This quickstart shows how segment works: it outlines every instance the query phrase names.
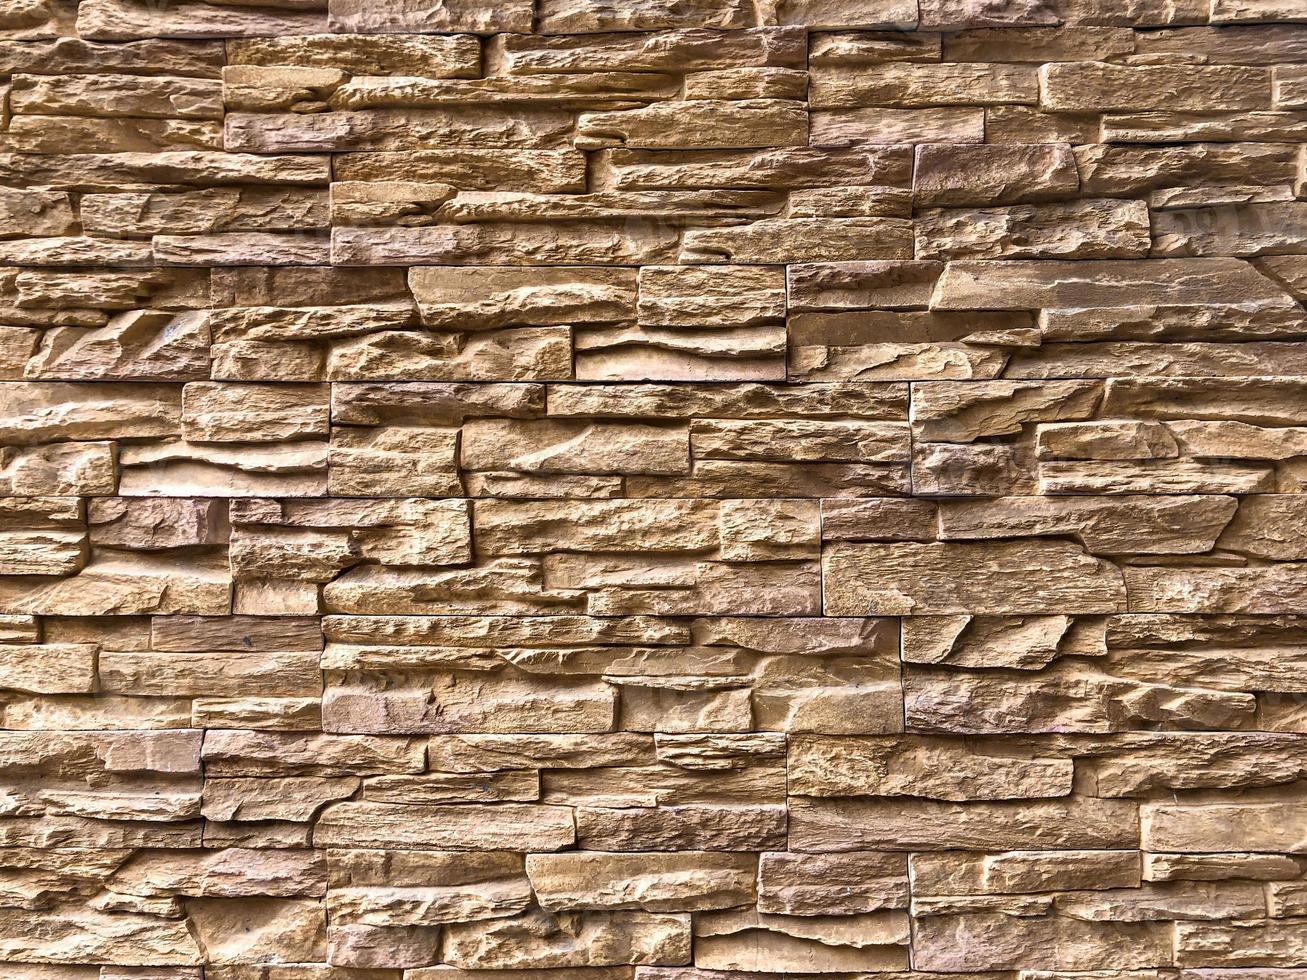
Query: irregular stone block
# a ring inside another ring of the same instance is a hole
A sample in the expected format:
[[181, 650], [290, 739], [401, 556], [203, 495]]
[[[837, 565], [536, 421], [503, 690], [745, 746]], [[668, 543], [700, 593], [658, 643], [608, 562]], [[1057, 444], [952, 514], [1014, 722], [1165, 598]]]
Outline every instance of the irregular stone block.
[[1141, 882], [1141, 860], [1138, 852], [1126, 850], [1055, 850], [1051, 851], [1017, 851], [990, 855], [959, 854], [947, 852], [916, 854], [909, 859], [913, 886], [921, 895], [966, 895], [1138, 888]]
[[1307, 939], [1301, 920], [1236, 923], [1176, 923], [1176, 944], [1177, 962], [1189, 967], [1240, 967], [1257, 965], [1267, 968], [1300, 966], [1307, 959], [1302, 946]]
[[1265, 301], [1284, 303], [1284, 293], [1270, 280], [1235, 258], [1134, 261], [1060, 262], [949, 263], [938, 283], [930, 305], [940, 309], [1027, 309], [1170, 303], [1177, 302], [1229, 303]]
[[362, 802], [346, 802], [328, 806], [316, 824], [315, 842], [321, 845], [369, 848], [403, 848], [449, 850], [497, 850], [519, 848], [534, 851], [554, 851], [570, 846], [577, 840], [571, 808], [510, 803], [495, 805], [449, 805], [418, 811], [409, 806]]
[[815, 219], [792, 218], [788, 219], [767, 219], [732, 228], [690, 230], [683, 236], [679, 260], [684, 263], [778, 264], [806, 260], [823, 261], [840, 261], [858, 258], [908, 259], [912, 257], [910, 221], [894, 218], [875, 218]]
[[106, 74], [100, 75], [73, 75], [60, 76], [15, 75], [11, 81], [10, 108], [16, 114], [75, 115], [211, 119], [222, 119], [222, 85], [210, 79]]
[[810, 800], [796, 796], [790, 803], [790, 844], [795, 850], [809, 852], [865, 850], [868, 845], [906, 850], [939, 850], [1036, 849], [1059, 848], [1086, 849], [1132, 848], [1137, 844], [1137, 813], [1135, 805], [1078, 796], [1054, 801], [954, 803], [895, 800]]
[[823, 854], [768, 853], [760, 856], [758, 882], [758, 909], [760, 913], [794, 915], [851, 915], [891, 908], [904, 908], [908, 902], [907, 860], [901, 855], [868, 851], [859, 853]]
[[697, 27], [661, 32], [616, 33], [596, 35], [584, 33], [541, 36], [524, 33], [509, 34], [502, 38], [508, 70], [521, 74], [586, 72], [591, 71], [659, 71], [698, 72], [729, 69], [744, 65], [803, 67], [806, 42], [805, 32], [791, 28], [766, 27], [724, 31]]
[[637, 314], [640, 324], [649, 326], [715, 328], [720, 325], [746, 325], [769, 320], [783, 319], [786, 311], [785, 269], [748, 266], [722, 266], [702, 268], [644, 266], [639, 270]]
[[527, 857], [527, 873], [542, 907], [550, 911], [588, 909], [641, 909], [651, 912], [697, 911], [746, 904], [755, 898], [756, 860], [747, 855], [682, 852], [669, 854], [606, 854], [600, 853], [533, 855]]
[[[621, 190], [732, 187], [746, 189], [780, 190], [793, 188], [862, 185], [910, 186], [913, 158], [905, 147], [836, 150], [781, 148], [756, 151], [738, 150], [657, 151], [609, 150], [615, 188]], [[0, 175], [4, 174], [3, 157], [0, 157]]]
[[429, 674], [408, 678], [384, 677], [371, 682], [366, 677], [357, 682], [329, 680], [323, 695], [323, 727], [325, 731], [359, 733], [516, 732], [605, 732], [614, 728], [615, 692], [605, 684], [574, 685], [563, 690], [509, 677], [470, 680], [455, 674]]
[[811, 29], [866, 28], [897, 30], [912, 30], [917, 24], [917, 12], [910, 3], [870, 3], [863, 0], [770, 0], [766, 6], [768, 20], [774, 19], [783, 24], [802, 24]]
[[901, 913], [875, 913], [844, 919], [814, 918], [768, 915], [747, 911], [708, 914], [696, 920], [696, 965], [717, 969], [758, 971], [775, 968], [813, 972], [860, 970], [898, 970], [908, 967], [907, 950], [901, 947], [907, 938], [907, 920]]
[[410, 34], [462, 32], [530, 32], [532, 28], [532, 8], [528, 0], [512, 0], [490, 12], [472, 0], [455, 0], [436, 9], [415, 0], [386, 0], [379, 4], [354, 0], [333, 0], [328, 4], [331, 30], [346, 34]]
[[1057, 199], [1075, 195], [1080, 183], [1074, 158], [1069, 147], [1055, 144], [974, 146], [941, 144], [917, 146], [913, 186], [915, 202], [926, 206], [993, 205]]
[[205, 963], [205, 955], [184, 921], [166, 919], [146, 914], [113, 914], [78, 908], [57, 913], [16, 910], [0, 919], [0, 953], [8, 962], [23, 957], [53, 963], [80, 963], [90, 960], [130, 959], [149, 965], [189, 965]]
[[1252, 203], [1170, 210], [1158, 214], [1154, 246], [1155, 254], [1173, 256], [1254, 256], [1297, 252], [1302, 246], [1304, 213], [1295, 202]]
[[687, 473], [689, 466], [689, 435], [684, 428], [619, 422], [472, 420], [463, 425], [459, 462], [466, 469], [593, 474], [612, 473]]
[[227, 59], [231, 65], [293, 65], [305, 67], [338, 69], [346, 72], [460, 78], [476, 77], [479, 69], [480, 43], [476, 37], [464, 34], [386, 34], [361, 36], [346, 34], [290, 35], [227, 40]]
[[[680, 149], [685, 148], [726, 149], [779, 146], [805, 146], [808, 142], [808, 116], [805, 106], [798, 101], [777, 99], [750, 99], [734, 101], [687, 99], [679, 102], [665, 102], [625, 111], [582, 113], [577, 120], [576, 147], [588, 150], [616, 147], [647, 149]], [[689, 127], [690, 135], [674, 133], [672, 122]]]
[[1145, 256], [1151, 245], [1147, 209], [1141, 202], [1090, 201], [1071, 204], [1016, 206], [1002, 209], [926, 211], [914, 223], [918, 257], [930, 259], [994, 258], [1129, 258]]
[[903, 109], [878, 107], [815, 111], [810, 114], [809, 142], [812, 146], [831, 147], [847, 147], [871, 144], [887, 144], [982, 143], [985, 131], [985, 111], [957, 107]]
[[321, 855], [311, 851], [226, 849], [199, 853], [141, 852], [120, 867], [111, 879], [111, 888], [126, 894], [149, 895], [180, 895], [219, 898], [320, 896], [326, 891], [326, 865]]
[[[1171, 554], [1208, 552], [1235, 518], [1237, 503], [1229, 497], [1155, 495], [1138, 497], [1121, 496], [1104, 499], [1085, 497], [1059, 497], [1051, 500], [1031, 497], [1015, 497], [985, 502], [943, 502], [939, 508], [939, 540], [985, 539], [1066, 534], [1078, 540], [1093, 554], [1109, 554], [1126, 552]], [[1278, 499], [1258, 496], [1249, 499], [1255, 501]]]
[[1210, 111], [1270, 108], [1269, 74], [1265, 69], [1240, 66], [1189, 66], [1167, 65], [1118, 66], [1092, 61], [1049, 65], [1040, 69], [1040, 101], [1046, 107], [1060, 111], [1100, 111], [1116, 109], [1154, 109]]
[[[1127, 597], [1121, 571], [1109, 563], [1089, 557], [1077, 547], [1063, 543], [1019, 542], [989, 545], [894, 543], [882, 544], [842, 544], [827, 550], [824, 555], [825, 611], [828, 615], [894, 615], [968, 612], [1006, 614], [1022, 614], [1046, 612], [1099, 613], [1122, 611]], [[1034, 567], [1041, 571], [1034, 580], [1021, 578]], [[981, 576], [960, 573], [962, 568], [985, 570]]]
[[703, 0], [683, 9], [669, 9], [654, 0], [641, 0], [615, 9], [601, 0], [546, 0], [542, 8], [537, 10], [537, 32], [545, 34], [597, 33], [603, 31], [652, 31], [696, 27], [731, 30], [755, 26], [755, 13], [734, 0]]
[[328, 803], [353, 796], [359, 786], [359, 779], [347, 776], [337, 777], [304, 777], [218, 778], [205, 780], [202, 813], [207, 819], [218, 821], [253, 821], [275, 819], [310, 821]]
[[449, 183], [461, 189], [476, 190], [501, 190], [544, 193], [572, 192], [585, 190], [585, 163], [583, 154], [572, 150], [502, 150], [453, 148], [394, 152], [345, 153], [332, 162], [332, 179], [339, 181], [412, 181]]
[[1249, 143], [1235, 146], [1212, 142], [1177, 146], [1138, 146], [1099, 144], [1076, 147], [1075, 162], [1079, 172], [1082, 192], [1092, 194], [1104, 193], [1129, 194], [1189, 184], [1209, 184], [1213, 183], [1267, 185], [1294, 182], [1296, 171], [1290, 145]]
[[690, 959], [690, 916], [633, 912], [600, 912], [551, 914], [537, 908], [520, 916], [495, 920], [488, 926], [482, 923], [453, 924], [446, 929], [444, 958], [453, 966], [476, 970], [607, 966], [631, 964], [678, 964]]
[[1034, 69], [1008, 64], [918, 64], [902, 62], [884, 64], [871, 76], [857, 69], [817, 66], [811, 73], [809, 103], [814, 109], [845, 108], [882, 105], [905, 107], [949, 105], [1035, 104], [1039, 99], [1037, 74]]
[[230, 36], [256, 36], [323, 32], [326, 28], [326, 21], [321, 12], [313, 10], [292, 10], [228, 8], [210, 9], [207, 4], [185, 3], [165, 10], [145, 9], [130, 0], [92, 0], [77, 10], [77, 32], [82, 38], [109, 41], [121, 41], [139, 38], [176, 37], [187, 38], [222, 38]]
[[59, 237], [75, 234], [75, 224], [68, 195], [63, 193], [32, 191], [7, 188], [0, 192], [0, 233], [7, 237], [25, 236], [36, 237]]
[[1242, 803], [1196, 805], [1166, 804], [1141, 806], [1141, 823], [1144, 846], [1150, 850], [1185, 852], [1227, 850], [1226, 846], [1216, 844], [1216, 837], [1221, 834], [1237, 834], [1234, 838], [1226, 837], [1226, 841], [1238, 840], [1241, 847], [1258, 851], [1299, 853], [1303, 850], [1301, 818], [1294, 803]]
[[217, 731], [208, 734], [204, 750], [206, 775], [256, 777], [290, 775], [326, 776], [424, 772], [424, 746], [420, 739], [350, 735], [302, 734], [247, 731]]
[[[1039, 917], [1017, 917], [994, 913], [973, 913], [954, 916], [934, 916], [918, 920], [917, 946], [920, 966], [927, 969], [982, 969], [1089, 970], [1105, 968], [1166, 966], [1171, 962], [1170, 925], [1146, 923], [1087, 923], [1059, 916]], [[963, 949], [975, 951], [963, 960], [959, 958]]]
[[687, 849], [721, 851], [756, 851], [775, 850], [786, 838], [787, 807], [777, 805], [727, 806], [702, 804], [687, 804], [629, 809], [584, 806], [576, 808], [577, 842], [586, 850], [639, 851], [682, 851]]
[[423, 322], [430, 326], [484, 329], [528, 324], [537, 325], [614, 321], [631, 317], [634, 300], [634, 277], [624, 269], [537, 269], [455, 268], [414, 268], [408, 276]]
[[317, 961], [325, 958], [325, 914], [317, 900], [271, 898], [249, 899], [203, 898], [187, 903], [188, 919], [195, 931], [196, 941], [205, 952], [205, 962], [230, 963], [250, 963], [265, 962], [269, 959], [287, 961]]
[[[821, 736], [799, 736], [792, 739], [787, 757], [790, 790], [801, 795], [819, 797], [871, 796], [909, 796], [962, 801], [1066, 796], [1071, 792], [1072, 765], [1069, 760], [1046, 757], [1001, 755], [941, 739], [916, 737], [844, 738]], [[937, 773], [946, 775], [943, 779], [931, 778]]]

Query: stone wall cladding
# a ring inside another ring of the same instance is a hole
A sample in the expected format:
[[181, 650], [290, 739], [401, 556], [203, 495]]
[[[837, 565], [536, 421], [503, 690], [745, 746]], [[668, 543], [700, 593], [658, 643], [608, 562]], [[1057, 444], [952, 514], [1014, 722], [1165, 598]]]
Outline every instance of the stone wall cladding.
[[0, 0], [0, 977], [9, 980], [863, 980], [1293, 980], [1307, 964], [1307, 113], [1307, 4], [1294, 0], [443, 0]]

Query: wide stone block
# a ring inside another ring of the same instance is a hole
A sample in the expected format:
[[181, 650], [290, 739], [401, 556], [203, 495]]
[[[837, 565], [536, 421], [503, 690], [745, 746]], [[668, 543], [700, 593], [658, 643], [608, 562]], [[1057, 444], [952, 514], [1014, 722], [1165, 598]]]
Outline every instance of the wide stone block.
[[551, 911], [585, 909], [641, 909], [652, 912], [696, 911], [746, 904], [755, 898], [756, 859], [749, 855], [684, 852], [660, 854], [616, 854], [594, 853], [531, 855], [527, 857], [527, 873], [540, 904]]
[[924, 800], [874, 799], [819, 800], [797, 797], [790, 800], [790, 847], [799, 852], [860, 851], [872, 847], [911, 851], [1037, 849], [1061, 848], [1088, 849], [1134, 848], [1138, 842], [1138, 813], [1135, 804], [1081, 797], [1054, 800], [957, 803]]
[[1108, 562], [1090, 557], [1076, 546], [1062, 542], [1021, 541], [986, 545], [930, 543], [839, 544], [826, 550], [823, 558], [825, 591], [824, 608], [827, 615], [893, 615], [959, 613], [1026, 614], [1059, 612], [1080, 613], [1111, 613], [1125, 610], [1126, 592], [1121, 570]]
[[991, 743], [990, 750], [944, 739], [917, 736], [860, 738], [800, 735], [791, 738], [787, 760], [790, 792], [806, 796], [823, 797], [881, 796], [908, 796], [965, 801], [976, 800], [1067, 796], [1071, 792], [1072, 760], [1030, 755], [1018, 756], [998, 751], [999, 743]]
[[314, 842], [323, 846], [342, 846], [358, 848], [400, 848], [442, 850], [505, 850], [553, 851], [571, 846], [576, 840], [571, 808], [511, 803], [495, 805], [451, 805], [415, 810], [412, 806], [362, 802], [347, 802], [333, 805], [326, 809], [316, 825]]
[[935, 916], [919, 919], [916, 946], [919, 968], [949, 971], [967, 969], [1087, 970], [1128, 967], [1144, 968], [1168, 966], [1172, 960], [1169, 924], [1084, 922], [1059, 916], [1021, 917], [979, 912], [950, 916]]
[[1047, 65], [1040, 69], [1040, 101], [1045, 107], [1059, 111], [1085, 111], [1166, 109], [1211, 112], [1270, 108], [1270, 73], [1264, 68], [1227, 65], [1198, 67], [1171, 65], [1120, 66], [1096, 62], [1071, 62]]
[[1198, 303], [1216, 304], [1267, 301], [1283, 305], [1289, 298], [1283, 289], [1248, 264], [1232, 258], [1141, 260], [1137, 261], [1045, 262], [949, 262], [932, 295], [932, 309], [1026, 309], [1124, 306], [1141, 304]]

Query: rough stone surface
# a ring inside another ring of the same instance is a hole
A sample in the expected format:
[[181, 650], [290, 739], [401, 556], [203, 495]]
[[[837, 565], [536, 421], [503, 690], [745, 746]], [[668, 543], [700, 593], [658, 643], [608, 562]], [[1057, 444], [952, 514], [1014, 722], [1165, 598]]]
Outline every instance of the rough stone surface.
[[0, 0], [0, 980], [1304, 980], [1307, 952], [1307, 8], [1303, 0]]

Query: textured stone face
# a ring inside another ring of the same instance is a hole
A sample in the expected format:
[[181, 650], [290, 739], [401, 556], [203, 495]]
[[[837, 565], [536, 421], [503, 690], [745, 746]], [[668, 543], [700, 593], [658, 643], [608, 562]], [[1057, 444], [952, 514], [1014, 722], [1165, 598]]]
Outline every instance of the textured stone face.
[[1303, 0], [0, 0], [0, 980], [1303, 980], [1307, 969], [1307, 7]]

